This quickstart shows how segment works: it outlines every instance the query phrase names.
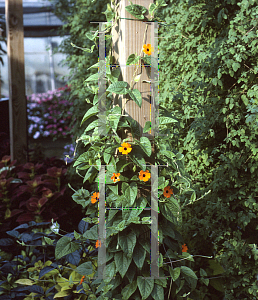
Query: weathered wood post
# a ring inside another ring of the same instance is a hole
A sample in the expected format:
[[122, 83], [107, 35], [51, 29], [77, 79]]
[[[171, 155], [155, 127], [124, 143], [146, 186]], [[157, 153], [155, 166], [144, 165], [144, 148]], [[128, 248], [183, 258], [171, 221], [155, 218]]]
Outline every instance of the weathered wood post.
[[[147, 76], [147, 67], [142, 66], [141, 60], [137, 63], [141, 66], [133, 65], [126, 65], [126, 61], [131, 54], [141, 55], [145, 54], [142, 50], [143, 44], [150, 44], [154, 48], [155, 58], [158, 58], [157, 54], [158, 48], [153, 46], [157, 44], [157, 39], [155, 42], [154, 25], [157, 30], [157, 25], [150, 22], [143, 22], [137, 19], [126, 11], [125, 7], [131, 4], [129, 0], [117, 0], [121, 2], [118, 8], [118, 14], [120, 18], [116, 26], [112, 28], [112, 48], [113, 64], [118, 65], [121, 69], [122, 76], [121, 80], [129, 83], [130, 87], [136, 88], [140, 91], [142, 98], [142, 104], [141, 108], [132, 100], [127, 101], [129, 95], [119, 95], [113, 94], [114, 100], [114, 105], [118, 104], [122, 108], [126, 107], [121, 113], [130, 117], [139, 124], [140, 137], [146, 136], [152, 143], [152, 154], [156, 152], [153, 141], [155, 136], [158, 132], [158, 126], [156, 109], [158, 102], [154, 101], [154, 94], [157, 95], [157, 85], [154, 84], [154, 71], [152, 67], [148, 69], [152, 69]], [[151, 189], [146, 191], [138, 190], [138, 196], [146, 196], [151, 194], [151, 275], [150, 279], [159, 278], [158, 263], [158, 182], [158, 166], [153, 166], [155, 162], [154, 158], [146, 160], [146, 167], [151, 165]], [[143, 6], [148, 10], [153, 0], [133, 0], [132, 3]], [[151, 121], [152, 132], [147, 133], [143, 133], [143, 129], [146, 121]], [[133, 142], [132, 134], [129, 130], [125, 130], [123, 138], [129, 138], [128, 143]], [[134, 77], [141, 74], [140, 80], [137, 82], [132, 81]], [[145, 14], [145, 17], [150, 18], [150, 14]], [[128, 170], [128, 167], [123, 170]], [[145, 80], [150, 82], [143, 82]]]
[[[146, 67], [141, 65], [137, 68], [137, 65], [126, 65], [127, 58], [132, 54], [145, 54], [142, 52], [142, 45], [151, 43], [151, 23], [143, 22], [139, 20], [128, 20], [131, 19], [137, 19], [124, 9], [130, 4], [129, 0], [121, 0], [120, 5], [118, 9], [120, 18], [116, 26], [112, 28], [112, 55], [115, 60], [113, 64], [117, 65], [121, 68], [122, 80], [130, 84], [133, 78], [133, 74], [135, 76], [141, 74], [140, 80], [137, 82], [133, 82], [133, 87], [140, 91], [142, 98], [142, 107], [140, 108], [133, 100], [129, 100], [126, 104], [125, 103], [128, 98], [128, 95], [117, 95], [113, 94], [114, 100], [114, 104], [118, 104], [121, 108], [125, 106], [125, 110], [121, 113], [129, 116], [139, 124], [140, 136], [145, 136], [152, 140], [153, 140], [153, 134], [147, 133], [143, 134], [143, 129], [145, 125], [145, 122], [150, 121], [150, 106], [151, 100], [150, 83], [143, 82], [144, 79], [150, 81], [146, 71]], [[137, 4], [145, 7], [148, 9], [153, 0], [134, 0], [132, 4]], [[124, 138], [130, 138], [129, 142], [134, 140], [129, 130], [126, 130]], [[144, 15], [149, 19], [150, 15]], [[152, 40], [152, 45], [155, 43]], [[137, 69], [137, 71], [135, 75], [134, 74]]]
[[11, 160], [17, 160], [18, 165], [27, 161], [27, 109], [25, 91], [24, 53], [24, 41], [23, 18], [23, 11], [22, 0], [6, 0], [5, 5], [6, 19], [7, 41], [8, 68], [9, 76], [9, 115], [10, 137], [10, 146]]

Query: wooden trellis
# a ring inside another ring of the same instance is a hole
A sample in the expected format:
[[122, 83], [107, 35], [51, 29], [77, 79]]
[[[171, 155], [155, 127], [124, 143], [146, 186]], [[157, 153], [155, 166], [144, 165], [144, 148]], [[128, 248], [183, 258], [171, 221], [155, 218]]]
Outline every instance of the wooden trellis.
[[[128, 101], [122, 114], [128, 116], [139, 124], [140, 138], [144, 136], [152, 140], [157, 133], [158, 121], [154, 130], [148, 134], [142, 132], [146, 121], [151, 121], [152, 127], [156, 121], [156, 108], [157, 104], [153, 97], [157, 95], [154, 75], [153, 68], [147, 73], [147, 69], [141, 65], [141, 61], [138, 62], [140, 65], [137, 70], [137, 65], [126, 65], [127, 59], [132, 53], [138, 56], [141, 52], [143, 44], [151, 44], [156, 52], [158, 47], [154, 47], [155, 42], [154, 25], [157, 30], [157, 25], [150, 22], [146, 30], [146, 23], [138, 20], [127, 20], [135, 18], [125, 10], [125, 7], [131, 4], [128, 0], [117, 0], [120, 2], [118, 13], [121, 18], [116, 26], [112, 28], [112, 55], [115, 61], [113, 61], [114, 67], [119, 66], [121, 73], [119, 80], [126, 82], [131, 86], [133, 77], [141, 74], [140, 80], [134, 83], [133, 88], [138, 89], [142, 97], [142, 104], [141, 108], [132, 100]], [[151, 273], [151, 279], [160, 278], [158, 274], [158, 190], [158, 166], [154, 166], [155, 160], [146, 161], [146, 166], [151, 166], [151, 189], [138, 191], [138, 196], [146, 196], [151, 194], [151, 208], [145, 208], [145, 210], [151, 210]], [[99, 239], [103, 242], [105, 235], [105, 169], [102, 165], [99, 174]], [[105, 119], [105, 100], [103, 101], [105, 94], [104, 68], [102, 63], [100, 70], [99, 100], [99, 121], [103, 123], [101, 119]], [[100, 248], [98, 254], [98, 279], [105, 277], [106, 251], [106, 247], [104, 243]], [[103, 63], [105, 57], [103, 31], [102, 25], [100, 25], [100, 35], [99, 58]], [[128, 99], [126, 95], [121, 95], [113, 94], [114, 105], [118, 104], [123, 109], [126, 100]], [[148, 9], [153, 0], [132, 0], [133, 4], [137, 4], [143, 6]], [[128, 143], [133, 142], [133, 138], [130, 131], [124, 131], [124, 138], [129, 138]], [[152, 152], [155, 151], [153, 143]], [[144, 14], [148, 18], [151, 16]], [[149, 109], [151, 104], [152, 111]], [[103, 132], [102, 128], [99, 132]], [[124, 171], [127, 171], [125, 166]], [[155, 56], [157, 59], [157, 52]], [[145, 80], [149, 82], [142, 82]]]

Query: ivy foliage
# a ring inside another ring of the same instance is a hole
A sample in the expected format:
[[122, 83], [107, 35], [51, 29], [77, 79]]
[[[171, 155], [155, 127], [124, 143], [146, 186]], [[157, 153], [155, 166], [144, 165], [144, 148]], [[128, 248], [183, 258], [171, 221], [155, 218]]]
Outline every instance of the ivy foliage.
[[198, 1], [177, 0], [169, 3], [164, 9], [165, 21], [172, 26], [160, 27], [159, 36], [163, 37], [160, 42], [160, 94], [159, 101], [176, 117], [180, 120], [180, 126], [174, 126], [174, 135], [170, 137], [181, 153], [185, 154], [186, 170], [195, 180], [193, 187], [197, 192], [197, 197], [210, 189], [213, 191], [204, 198], [189, 207], [184, 213], [185, 235], [189, 244], [196, 254], [214, 255], [218, 264], [211, 266], [208, 261], [204, 266], [201, 260], [199, 265], [211, 275], [217, 274], [219, 278], [210, 280], [210, 287], [205, 290], [201, 289], [195, 295], [201, 299], [217, 299], [215, 293], [220, 291], [225, 295], [225, 299], [257, 299], [258, 293], [257, 275], [258, 271], [257, 240], [258, 160], [258, 146], [257, 141], [258, 121], [258, 9], [256, 0]]

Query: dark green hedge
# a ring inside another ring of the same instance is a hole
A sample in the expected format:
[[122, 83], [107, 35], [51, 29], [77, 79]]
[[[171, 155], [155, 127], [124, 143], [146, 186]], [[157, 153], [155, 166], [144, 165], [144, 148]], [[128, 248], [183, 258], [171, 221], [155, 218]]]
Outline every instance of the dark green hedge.
[[[257, 2], [253, 0], [233, 1], [193, 1], [177, 0], [165, 8], [166, 22], [175, 25], [166, 30], [161, 29], [165, 38], [160, 41], [160, 102], [170, 109], [181, 121], [180, 128], [175, 128], [175, 135], [171, 137], [181, 152], [185, 154], [186, 169], [195, 180], [195, 188], [199, 197], [210, 189], [209, 194], [188, 209], [185, 215], [185, 233], [192, 251], [196, 254], [207, 255], [214, 255], [225, 271], [222, 278], [209, 281], [217, 289], [225, 288], [225, 299], [257, 299], [258, 293], [257, 209], [258, 191], [258, 78], [258, 11]], [[209, 264], [201, 258], [200, 263], [205, 270]], [[213, 292], [211, 287], [208, 292]]]

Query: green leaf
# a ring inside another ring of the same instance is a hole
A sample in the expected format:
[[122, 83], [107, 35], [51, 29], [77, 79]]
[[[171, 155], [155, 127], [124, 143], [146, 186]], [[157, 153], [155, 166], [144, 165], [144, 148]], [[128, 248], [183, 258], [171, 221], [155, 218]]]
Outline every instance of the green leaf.
[[89, 30], [86, 34], [86, 37], [91, 40], [93, 41], [97, 36], [99, 32], [98, 29], [94, 34], [94, 36]]
[[157, 6], [153, 3], [152, 2], [149, 6], [149, 12], [152, 17], [153, 15], [154, 10], [155, 12], [156, 7]]
[[144, 18], [143, 14], [148, 10], [144, 7], [140, 5], [136, 4], [133, 4], [130, 0], [131, 5], [125, 7], [126, 11], [127, 11], [132, 15], [138, 19], [143, 20]]
[[92, 68], [98, 68], [99, 66], [99, 62], [93, 65], [86, 70], [88, 70]]
[[97, 114], [99, 112], [98, 107], [96, 104], [95, 106], [91, 107], [85, 114], [81, 122], [81, 125], [88, 119], [92, 116]]
[[[107, 73], [108, 80], [109, 78], [113, 84], [114, 83], [117, 82], [119, 77], [121, 73], [120, 69], [118, 67], [116, 68], [111, 71], [111, 76], [110, 74], [109, 77]], [[111, 79], [112, 77], [112, 81]]]
[[157, 7], [163, 6], [167, 6], [168, 4], [165, 3], [165, 0], [157, 0], [156, 3]]
[[180, 267], [183, 274], [191, 278], [198, 280], [198, 277], [196, 275], [190, 268], [185, 266], [182, 266]]
[[108, 114], [108, 120], [112, 129], [115, 131], [117, 131], [118, 124], [120, 119], [120, 116], [118, 115], [114, 115], [110, 114], [109, 116]]
[[136, 235], [135, 233], [131, 231], [130, 233], [126, 235], [121, 235], [121, 233], [118, 237], [118, 242], [124, 252], [125, 253], [126, 253], [128, 257], [130, 257], [134, 254], [133, 253], [136, 243]]
[[151, 128], [151, 121], [147, 121], [145, 124], [143, 131], [143, 133], [144, 133], [148, 132]]
[[163, 125], [173, 123], [177, 123], [178, 121], [169, 117], [159, 117], [159, 125]]
[[232, 65], [232, 67], [235, 73], [241, 66], [238, 62], [234, 62]]
[[221, 292], [224, 292], [224, 286], [223, 279], [221, 278], [217, 278], [215, 279], [210, 279], [210, 285], [217, 290]]
[[207, 287], [209, 284], [209, 279], [205, 278], [200, 278], [201, 283], [202, 281]]
[[55, 255], [56, 259], [59, 259], [64, 256], [74, 252], [79, 249], [80, 249], [80, 245], [78, 243], [72, 242], [72, 240], [70, 237], [64, 236], [59, 240], [58, 241], [56, 245], [55, 251]]
[[176, 160], [182, 160], [184, 157], [185, 156], [181, 153], [177, 153], [176, 156]]
[[205, 270], [201, 268], [200, 269], [200, 274], [202, 277], [207, 276], [207, 274]]
[[133, 259], [136, 265], [139, 269], [142, 269], [145, 259], [146, 255], [146, 251], [142, 246], [138, 244], [137, 247], [134, 248], [133, 257]]
[[165, 150], [164, 150], [160, 153], [163, 155], [164, 155], [169, 158], [173, 160], [174, 158], [175, 156], [176, 158], [176, 154], [173, 153], [173, 152]]
[[79, 49], [89, 53], [92, 53], [95, 46], [94, 44], [91, 48], [91, 49], [79, 47], [72, 43], [71, 44], [72, 46]]
[[184, 276], [186, 280], [191, 287], [191, 290], [194, 290], [195, 289], [197, 285], [197, 281], [198, 279], [194, 272], [189, 268], [185, 266], [181, 266], [182, 273]]
[[134, 202], [136, 198], [138, 190], [136, 182], [132, 182], [125, 190], [125, 195], [129, 202], [130, 207]]
[[83, 234], [83, 237], [87, 239], [96, 240], [98, 240], [98, 225], [95, 225], [92, 227]]
[[104, 150], [103, 159], [104, 157], [104, 162], [108, 165], [110, 161], [111, 157], [113, 154], [113, 147], [108, 147]]
[[88, 261], [88, 262], [83, 263], [76, 268], [76, 270], [79, 274], [83, 276], [87, 275], [91, 275], [93, 273], [93, 269], [92, 262]]
[[[164, 279], [155, 279], [155, 284], [162, 285], [160, 286], [166, 287], [167, 285], [167, 278], [162, 278]], [[159, 276], [163, 276], [164, 275], [160, 273]]]
[[116, 252], [115, 255], [115, 260], [116, 268], [119, 272], [122, 278], [126, 275], [125, 274], [127, 271], [132, 260], [132, 258], [128, 258], [125, 253], [121, 252]]
[[81, 238], [81, 234], [77, 233], [74, 229], [74, 236], [76, 240], [77, 240]]
[[132, 156], [131, 157], [132, 161], [136, 164], [144, 171], [146, 171], [146, 162], [142, 155], [138, 153], [137, 153]]
[[122, 289], [122, 295], [124, 300], [128, 300], [132, 294], [136, 291], [137, 287], [137, 281], [133, 281], [133, 282], [129, 284]]
[[91, 75], [84, 81], [97, 81], [99, 79], [99, 75], [101, 74], [98, 73], [96, 73]]
[[141, 276], [137, 276], [137, 283], [140, 293], [142, 297], [142, 299], [147, 299], [147, 298], [151, 293], [154, 287], [154, 280], [152, 279], [145, 279]]
[[182, 219], [180, 207], [176, 199], [172, 197], [171, 197], [165, 202], [160, 202], [159, 205], [161, 212], [167, 220], [168, 220], [173, 223], [177, 221], [177, 222], [181, 223], [182, 221]]
[[[90, 178], [97, 174], [97, 169], [96, 171], [95, 167], [91, 166], [88, 170], [86, 174], [85, 175], [83, 182], [84, 183]], [[90, 202], [90, 200], [87, 201], [83, 204], [82, 200], [80, 203], [79, 203], [76, 201], [79, 205], [80, 204], [85, 208]]]
[[136, 56], [135, 54], [131, 54], [128, 58], [126, 64], [127, 65], [132, 65], [137, 64], [138, 60], [139, 62], [140, 56]]
[[71, 293], [69, 289], [65, 290], [59, 292], [55, 294], [53, 298], [55, 299], [58, 298], [63, 298], [69, 295], [71, 294], [69, 293]]
[[20, 280], [16, 280], [15, 283], [21, 284], [27, 286], [32, 286], [34, 283], [35, 282], [29, 279], [18, 279]]
[[[82, 205], [83, 209], [84, 208], [88, 205], [89, 202], [85, 199], [88, 198], [90, 195], [89, 191], [82, 188], [81, 189], [77, 191], [72, 195], [72, 199], [78, 204]], [[92, 166], [91, 168], [93, 168]]]
[[179, 278], [180, 274], [180, 267], [177, 267], [173, 269], [169, 266], [169, 271], [171, 276], [173, 280], [174, 281], [175, 281]]
[[146, 154], [150, 157], [152, 153], [152, 148], [151, 143], [149, 139], [150, 138], [145, 137], [141, 137], [139, 142], [137, 139], [136, 142], [143, 150]]
[[[106, 284], [112, 280], [115, 274], [116, 268], [115, 262], [113, 260], [113, 262], [107, 265], [106, 266], [106, 276], [109, 278], [105, 279], [104, 280], [104, 281]], [[113, 258], [113, 255], [112, 256]]]
[[194, 262], [194, 259], [192, 255], [186, 252], [183, 252], [182, 255], [179, 255], [180, 258], [187, 258], [187, 260]]
[[109, 91], [109, 92], [123, 95], [124, 94], [128, 94], [129, 90], [127, 89], [129, 85], [128, 84], [128, 83], [123, 81], [119, 81], [114, 83], [113, 83], [108, 87], [107, 91]]
[[54, 241], [55, 240], [52, 240], [49, 238], [45, 236], [44, 237], [44, 238], [47, 244], [49, 245], [53, 245]]
[[161, 285], [157, 284], [155, 284], [153, 289], [151, 293], [151, 295], [154, 299], [155, 300], [156, 300], [164, 299], [164, 289]]
[[123, 231], [124, 230], [126, 221], [124, 220], [123, 220], [114, 228], [118, 231]]
[[141, 108], [142, 102], [142, 97], [140, 91], [138, 89], [134, 89], [132, 90], [128, 90], [128, 93], [134, 102]]
[[217, 275], [222, 274], [224, 273], [224, 269], [223, 268], [218, 262], [213, 259], [209, 259], [211, 260], [208, 260], [209, 266], [213, 271], [213, 275]]
[[98, 128], [99, 124], [99, 120], [97, 120], [99, 119], [95, 120], [87, 126], [87, 127], [84, 132], [86, 133], [87, 132], [93, 129]]

